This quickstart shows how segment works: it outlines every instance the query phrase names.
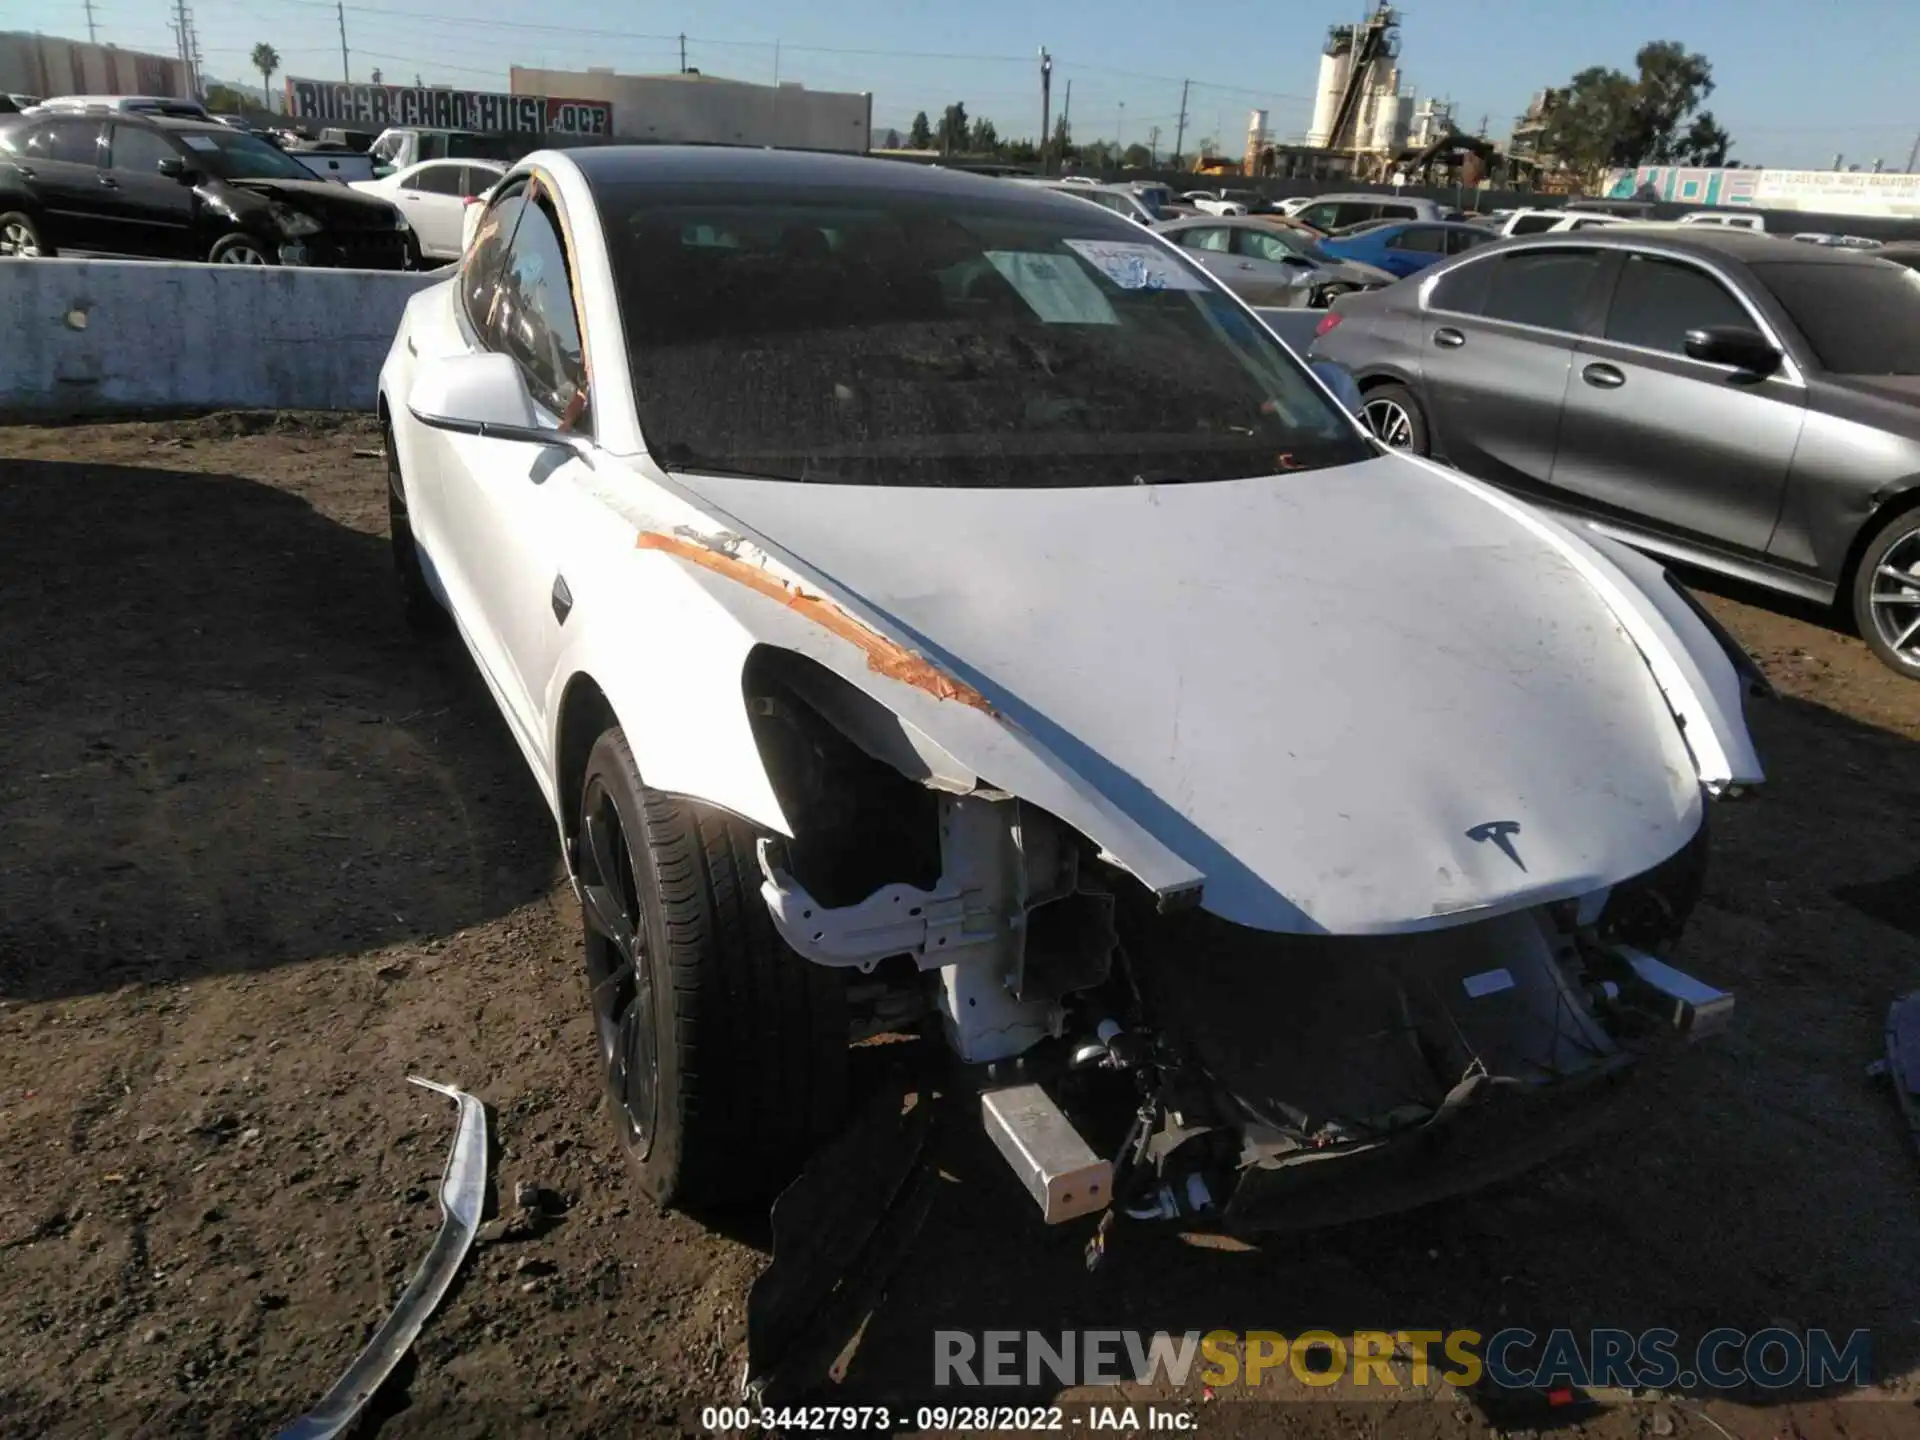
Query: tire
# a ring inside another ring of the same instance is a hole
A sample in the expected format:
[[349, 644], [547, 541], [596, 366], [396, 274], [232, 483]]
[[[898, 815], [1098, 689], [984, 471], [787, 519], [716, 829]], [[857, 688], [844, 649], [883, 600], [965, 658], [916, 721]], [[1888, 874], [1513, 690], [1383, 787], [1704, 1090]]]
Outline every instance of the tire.
[[422, 635], [441, 635], [450, 628], [451, 618], [439, 601], [428, 582], [411, 526], [403, 479], [392, 431], [388, 426], [382, 436], [387, 465], [389, 530], [393, 564], [402, 595], [404, 617], [409, 628]]
[[209, 262], [217, 264], [271, 265], [278, 264], [277, 255], [266, 245], [252, 236], [242, 233], [234, 233], [225, 236], [215, 243], [209, 254]]
[[34, 258], [51, 257], [57, 252], [45, 243], [38, 223], [30, 216], [22, 212], [7, 212], [0, 215], [0, 257], [15, 258]]
[[1912, 507], [1890, 517], [1879, 526], [1865, 548], [1851, 587], [1852, 617], [1860, 635], [1887, 666], [1908, 678], [1920, 679], [1920, 507]]
[[1370, 429], [1384, 444], [1422, 456], [1429, 455], [1429, 438], [1423, 410], [1410, 391], [1398, 384], [1385, 384], [1365, 390], [1363, 397], [1363, 414]]
[[837, 1131], [846, 1103], [848, 1032], [843, 977], [796, 955], [782, 942], [760, 897], [754, 829], [722, 811], [645, 790], [621, 729], [605, 730], [589, 754], [578, 799], [577, 887], [582, 903], [588, 982], [611, 1110], [645, 1192], [662, 1206], [705, 1211], [772, 1199], [797, 1172], [811, 1151]]

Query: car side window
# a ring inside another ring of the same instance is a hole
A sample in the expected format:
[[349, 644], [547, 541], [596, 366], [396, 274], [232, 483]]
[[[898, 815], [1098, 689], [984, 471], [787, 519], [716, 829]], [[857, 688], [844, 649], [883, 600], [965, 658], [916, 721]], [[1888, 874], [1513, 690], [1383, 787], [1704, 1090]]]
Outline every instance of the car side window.
[[1335, 218], [1341, 208], [1334, 204], [1320, 204], [1307, 207], [1299, 213], [1298, 218], [1305, 223], [1323, 231], [1329, 231], [1335, 228]]
[[136, 125], [116, 124], [111, 127], [109, 165], [113, 170], [155, 174], [162, 159], [175, 158], [176, 153], [171, 145], [155, 131]]
[[1580, 333], [1580, 318], [1588, 291], [1601, 268], [1602, 258], [1596, 251], [1545, 249], [1507, 255], [1489, 262], [1491, 288], [1481, 313], [1489, 318], [1572, 334]]
[[1376, 213], [1380, 219], [1414, 219], [1418, 217], [1418, 213], [1413, 206], [1398, 204], [1383, 204], [1376, 207]]
[[1265, 231], [1250, 229], [1243, 229], [1236, 232], [1237, 248], [1240, 253], [1273, 263], [1286, 263], [1296, 252], [1279, 236]]
[[100, 161], [99, 149], [100, 121], [88, 118], [63, 118], [43, 122], [26, 137], [20, 148], [23, 155], [50, 161], [95, 165]]
[[1556, 213], [1548, 212], [1519, 216], [1513, 224], [1509, 233], [1516, 236], [1543, 232], [1550, 229], [1560, 221], [1562, 217]]
[[482, 196], [494, 185], [499, 183], [500, 173], [483, 167], [470, 165], [461, 168], [458, 193], [464, 198], [472, 199]]
[[504, 257], [526, 203], [527, 176], [517, 179], [490, 203], [476, 230], [473, 242], [462, 264], [460, 284], [463, 306], [471, 325], [486, 344], [495, 287]]
[[564, 415], [585, 384], [584, 356], [574, 305], [566, 252], [557, 222], [544, 201], [527, 202], [505, 257], [498, 284], [498, 303], [490, 329], [493, 347], [511, 355], [521, 367], [533, 398], [556, 415]]
[[461, 188], [461, 176], [465, 167], [447, 164], [431, 164], [414, 173], [404, 187], [424, 193], [452, 196], [459, 195]]
[[1207, 228], [1198, 228], [1182, 232], [1179, 237], [1182, 247], [1202, 252], [1226, 253], [1231, 247], [1231, 233], [1224, 227]]
[[1448, 254], [1460, 254], [1483, 243], [1491, 237], [1490, 233], [1477, 231], [1472, 229], [1462, 229], [1446, 232], [1446, 249]]
[[1410, 227], [1388, 242], [1388, 248], [1403, 251], [1438, 254], [1445, 253], [1447, 232], [1429, 227]]
[[1607, 340], [1683, 356], [1686, 330], [1714, 326], [1754, 327], [1752, 317], [1718, 280], [1691, 265], [1637, 254], [1627, 257], [1614, 292], [1604, 333]]
[[1339, 205], [1336, 209], [1335, 224], [1340, 227], [1362, 224], [1379, 218], [1380, 206], [1376, 204], [1347, 202]]

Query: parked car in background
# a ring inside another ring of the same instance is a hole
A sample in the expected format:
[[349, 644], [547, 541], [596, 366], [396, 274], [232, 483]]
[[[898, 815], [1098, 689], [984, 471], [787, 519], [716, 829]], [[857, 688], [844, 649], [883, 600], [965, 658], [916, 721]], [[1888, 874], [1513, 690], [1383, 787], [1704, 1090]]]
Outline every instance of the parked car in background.
[[1645, 220], [1598, 211], [1586, 211], [1566, 209], [1519, 209], [1505, 216], [1493, 228], [1501, 238], [1543, 233], [1563, 233], [1631, 223], [1649, 223]]
[[1454, 219], [1461, 212], [1432, 200], [1379, 194], [1355, 193], [1316, 196], [1291, 212], [1294, 217], [1324, 232], [1379, 220], [1442, 221]]
[[31, 257], [71, 250], [128, 256], [238, 264], [286, 264], [404, 269], [415, 257], [415, 241], [405, 219], [393, 205], [323, 181], [263, 139], [213, 123], [131, 113], [53, 113], [23, 118], [0, 131], [0, 255]]
[[376, 179], [380, 169], [370, 154], [341, 144], [322, 141], [296, 140], [282, 143], [284, 151], [319, 179], [345, 185]]
[[1144, 197], [1125, 186], [1089, 182], [1080, 177], [1069, 177], [1061, 180], [1017, 179], [1013, 183], [1057, 191], [1100, 206], [1144, 226], [1154, 225], [1162, 218], [1157, 209]]
[[[392, 544], [405, 615], [460, 638], [526, 758], [580, 904], [584, 979], [607, 1109], [652, 1201], [701, 1209], [771, 1198], [840, 1125], [851, 1043], [913, 1028], [950, 1060], [955, 1111], [981, 1115], [1045, 1220], [1213, 1217], [1245, 1230], [1375, 1216], [1511, 1176], [1588, 1133], [1640, 1059], [1726, 1024], [1734, 1001], [1662, 960], [1699, 896], [1715, 797], [1763, 778], [1744, 717], [1738, 651], [1626, 546], [1545, 523], [1490, 489], [1377, 447], [1297, 358], [1204, 273], [1128, 222], [1031, 186], [886, 160], [741, 148], [641, 146], [538, 153], [501, 182], [460, 277], [412, 296], [379, 378]], [[875, 1168], [828, 1163], [819, 1200], [844, 1205]]]
[[1316, 243], [1321, 254], [1374, 267], [1398, 277], [1410, 275], [1452, 255], [1457, 255], [1496, 238], [1484, 227], [1460, 222], [1385, 222], [1347, 236], [1327, 237]]
[[63, 95], [38, 101], [38, 107], [45, 111], [134, 113], [211, 121], [213, 117], [199, 102], [174, 97], [95, 95]]
[[1754, 211], [1700, 210], [1682, 214], [1676, 222], [1682, 225], [1715, 225], [1764, 232], [1767, 228], [1764, 215]]
[[1324, 308], [1341, 294], [1392, 283], [1396, 277], [1386, 270], [1324, 253], [1312, 232], [1256, 217], [1236, 216], [1205, 216], [1160, 223], [1154, 229], [1250, 304], [1278, 308]]
[[506, 165], [487, 160], [438, 160], [419, 163], [380, 179], [353, 182], [349, 188], [393, 203], [407, 219], [426, 259], [455, 260], [465, 251], [466, 218], [506, 173]]
[[1843, 608], [1886, 664], [1920, 678], [1920, 274], [1864, 252], [1808, 246], [1724, 226], [1623, 226], [1579, 235], [1524, 238], [1448, 264], [1414, 283], [1341, 299], [1323, 322], [1311, 354], [1346, 365], [1361, 386], [1367, 421], [1387, 444], [1443, 458], [1471, 474], [1568, 512], [1649, 551]]

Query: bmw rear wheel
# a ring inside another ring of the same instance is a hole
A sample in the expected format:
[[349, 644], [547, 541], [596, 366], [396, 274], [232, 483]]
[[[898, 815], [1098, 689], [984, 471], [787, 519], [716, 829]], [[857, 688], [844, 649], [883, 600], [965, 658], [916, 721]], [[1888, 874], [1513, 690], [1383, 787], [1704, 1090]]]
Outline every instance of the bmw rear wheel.
[[1365, 391], [1362, 413], [1370, 429], [1379, 440], [1390, 448], [1406, 450], [1421, 455], [1428, 454], [1428, 436], [1423, 412], [1412, 394], [1401, 385], [1385, 384]]
[[0, 213], [0, 257], [21, 258], [37, 258], [50, 256], [55, 252], [45, 244], [35, 221], [28, 215], [18, 212]]
[[1853, 617], [1861, 637], [1890, 668], [1909, 677], [1920, 678], [1920, 508], [1912, 508], [1892, 517], [1875, 534], [1867, 546], [1854, 581], [1852, 599]]
[[264, 266], [277, 264], [276, 257], [269, 255], [265, 246], [251, 236], [236, 233], [226, 236], [217, 242], [210, 253], [210, 262], [217, 264]]

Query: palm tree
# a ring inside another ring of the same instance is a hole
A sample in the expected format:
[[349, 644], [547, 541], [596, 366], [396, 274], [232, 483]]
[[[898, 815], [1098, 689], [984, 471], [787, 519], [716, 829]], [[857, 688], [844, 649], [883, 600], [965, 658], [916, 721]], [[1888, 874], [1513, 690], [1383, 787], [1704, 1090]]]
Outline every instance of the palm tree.
[[267, 106], [270, 110], [277, 109], [273, 101], [270, 76], [280, 68], [281, 60], [276, 50], [269, 43], [261, 42], [254, 46], [251, 53], [251, 64], [262, 74]]

